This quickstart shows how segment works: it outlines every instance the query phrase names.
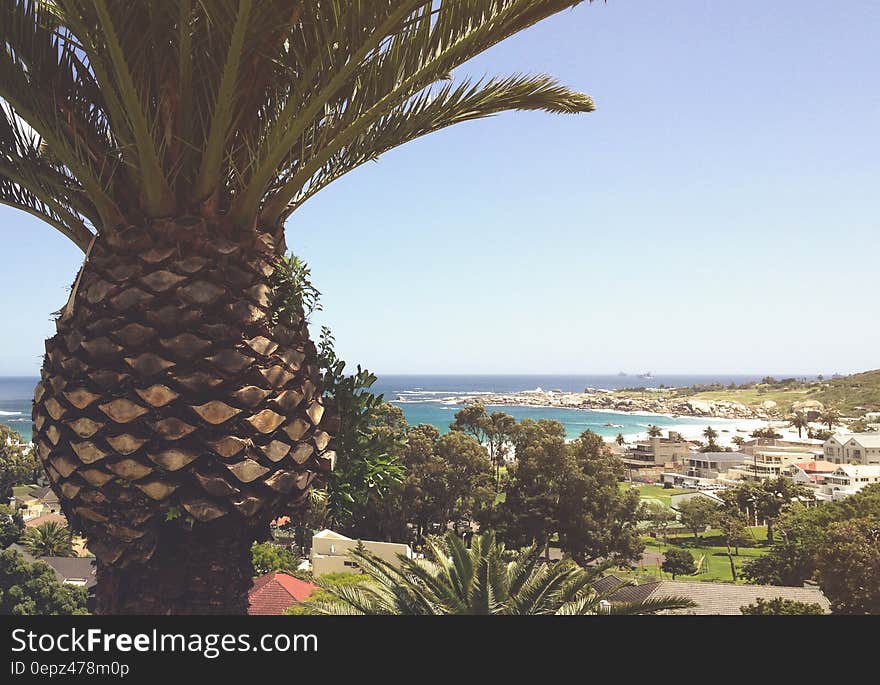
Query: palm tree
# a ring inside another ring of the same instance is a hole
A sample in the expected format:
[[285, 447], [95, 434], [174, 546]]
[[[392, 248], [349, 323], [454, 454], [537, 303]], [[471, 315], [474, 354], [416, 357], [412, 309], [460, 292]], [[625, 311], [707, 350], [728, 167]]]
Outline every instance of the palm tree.
[[718, 432], [710, 426], [708, 426], [702, 433], [703, 436], [707, 438], [709, 448], [715, 447], [716, 445], [715, 441], [718, 436]]
[[746, 443], [745, 438], [741, 436], [737, 435], [735, 435], [731, 440], [733, 444], [740, 448]]
[[26, 211], [60, 231], [85, 253], [85, 261], [49, 340], [34, 403], [34, 441], [53, 487], [71, 524], [85, 533], [97, 558], [97, 613], [245, 613], [252, 572], [250, 543], [266, 536], [270, 519], [306, 500], [311, 480], [332, 468], [338, 416], [332, 405], [325, 412], [316, 350], [306, 325], [308, 294], [289, 290], [303, 284], [297, 262], [285, 261], [284, 221], [308, 198], [347, 172], [408, 141], [459, 122], [517, 109], [581, 114], [595, 108], [591, 99], [541, 75], [452, 82], [452, 70], [488, 48], [580, 0], [389, 0], [292, 3], [286, 0], [132, 0], [123, 3], [104, 0], [5, 0], [0, 11], [0, 202]]
[[615, 440], [616, 444], [622, 447], [626, 444], [626, 440], [623, 434], [622, 433], [618, 433]]
[[51, 556], [74, 556], [71, 533], [67, 526], [54, 522], [49, 522], [27, 529], [22, 537], [22, 542], [29, 552], [36, 557]]
[[839, 420], [841, 416], [840, 412], [836, 409], [828, 407], [823, 410], [819, 415], [819, 421], [828, 427], [828, 430], [832, 430], [834, 426], [840, 424]]
[[317, 612], [327, 614], [393, 614], [416, 615], [481, 614], [531, 615], [535, 614], [578, 615], [604, 613], [627, 614], [643, 614], [694, 606], [690, 600], [678, 597], [664, 597], [637, 603], [608, 603], [606, 598], [620, 587], [601, 594], [592, 587], [603, 569], [584, 570], [570, 560], [549, 564], [539, 564], [539, 552], [535, 546], [515, 555], [513, 561], [505, 561], [505, 550], [492, 533], [474, 536], [470, 550], [451, 532], [440, 539], [429, 539], [428, 548], [433, 561], [399, 556], [399, 567], [363, 551], [355, 551], [350, 554], [371, 581], [354, 585], [322, 585], [333, 596], [332, 600], [316, 604]]
[[802, 437], [802, 430], [809, 427], [809, 421], [805, 413], [801, 411], [795, 411], [791, 416], [789, 420], [789, 426], [797, 429], [799, 438]]
[[662, 434], [662, 430], [658, 426], [654, 425], [649, 425], [647, 433], [649, 437], [660, 437]]

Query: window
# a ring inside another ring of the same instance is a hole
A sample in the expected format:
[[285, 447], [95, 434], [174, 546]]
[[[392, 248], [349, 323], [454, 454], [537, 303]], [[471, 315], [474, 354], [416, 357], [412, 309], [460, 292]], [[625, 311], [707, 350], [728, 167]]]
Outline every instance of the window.
[[345, 567], [357, 567], [357, 563], [352, 561], [347, 561], [347, 560], [343, 562]]

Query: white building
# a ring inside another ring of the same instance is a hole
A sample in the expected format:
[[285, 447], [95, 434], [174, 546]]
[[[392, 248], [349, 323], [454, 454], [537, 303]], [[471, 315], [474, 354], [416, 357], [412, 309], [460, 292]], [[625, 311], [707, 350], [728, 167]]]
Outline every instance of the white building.
[[870, 484], [880, 482], [880, 465], [854, 465], [844, 464], [832, 473], [826, 475], [821, 491], [835, 500], [842, 499], [855, 493]]
[[413, 557], [412, 549], [406, 544], [351, 539], [326, 528], [313, 536], [310, 558], [312, 573], [316, 577], [329, 573], [347, 572], [351, 573], [358, 572], [358, 567], [355, 561], [349, 556], [349, 552], [357, 548], [360, 543], [365, 550], [385, 561], [396, 566], [400, 565], [400, 554], [409, 559]]
[[824, 444], [823, 448], [825, 460], [838, 464], [849, 464], [856, 463], [864, 465], [880, 465], [880, 432], [872, 432], [868, 433], [842, 434], [832, 435]]

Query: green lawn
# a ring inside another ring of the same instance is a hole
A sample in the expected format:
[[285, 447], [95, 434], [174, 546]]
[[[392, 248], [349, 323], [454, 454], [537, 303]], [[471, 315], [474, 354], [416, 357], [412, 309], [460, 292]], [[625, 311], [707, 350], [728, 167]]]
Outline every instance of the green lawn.
[[666, 489], [661, 486], [644, 484], [633, 484], [626, 482], [621, 482], [621, 488], [626, 489], [632, 487], [638, 490], [641, 500], [658, 500], [668, 507], [671, 506], [671, 495], [681, 494], [695, 491], [684, 489], [674, 488]]
[[[703, 565], [700, 572], [693, 576], [678, 576], [676, 580], [701, 581], [714, 581], [731, 582], [732, 578], [726, 546], [716, 530], [708, 530], [698, 541], [690, 534], [678, 534], [670, 536], [668, 544], [648, 536], [643, 537], [647, 550], [665, 552], [671, 549], [683, 549], [689, 551], [698, 563], [703, 558]], [[739, 576], [742, 565], [749, 560], [762, 555], [767, 552], [766, 541], [766, 526], [749, 528], [753, 540], [746, 546], [740, 546], [738, 555], [734, 554], [734, 562]], [[642, 567], [631, 576], [643, 581], [658, 579], [671, 579], [671, 575], [655, 567]], [[743, 578], [738, 578], [738, 582], [743, 582]]]

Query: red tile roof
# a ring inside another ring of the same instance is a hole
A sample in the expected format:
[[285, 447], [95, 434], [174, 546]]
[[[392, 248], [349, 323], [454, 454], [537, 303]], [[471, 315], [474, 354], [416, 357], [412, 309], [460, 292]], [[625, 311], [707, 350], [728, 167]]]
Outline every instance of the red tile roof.
[[25, 527], [30, 528], [36, 527], [48, 523], [57, 523], [67, 527], [68, 524], [67, 519], [63, 514], [57, 513], [46, 513], [25, 521]]
[[249, 615], [282, 615], [283, 611], [297, 602], [305, 600], [318, 586], [281, 572], [272, 572], [256, 579], [249, 593]]
[[818, 461], [799, 462], [794, 465], [808, 473], [823, 472], [832, 472], [837, 469], [838, 465], [824, 460], [816, 460]]

